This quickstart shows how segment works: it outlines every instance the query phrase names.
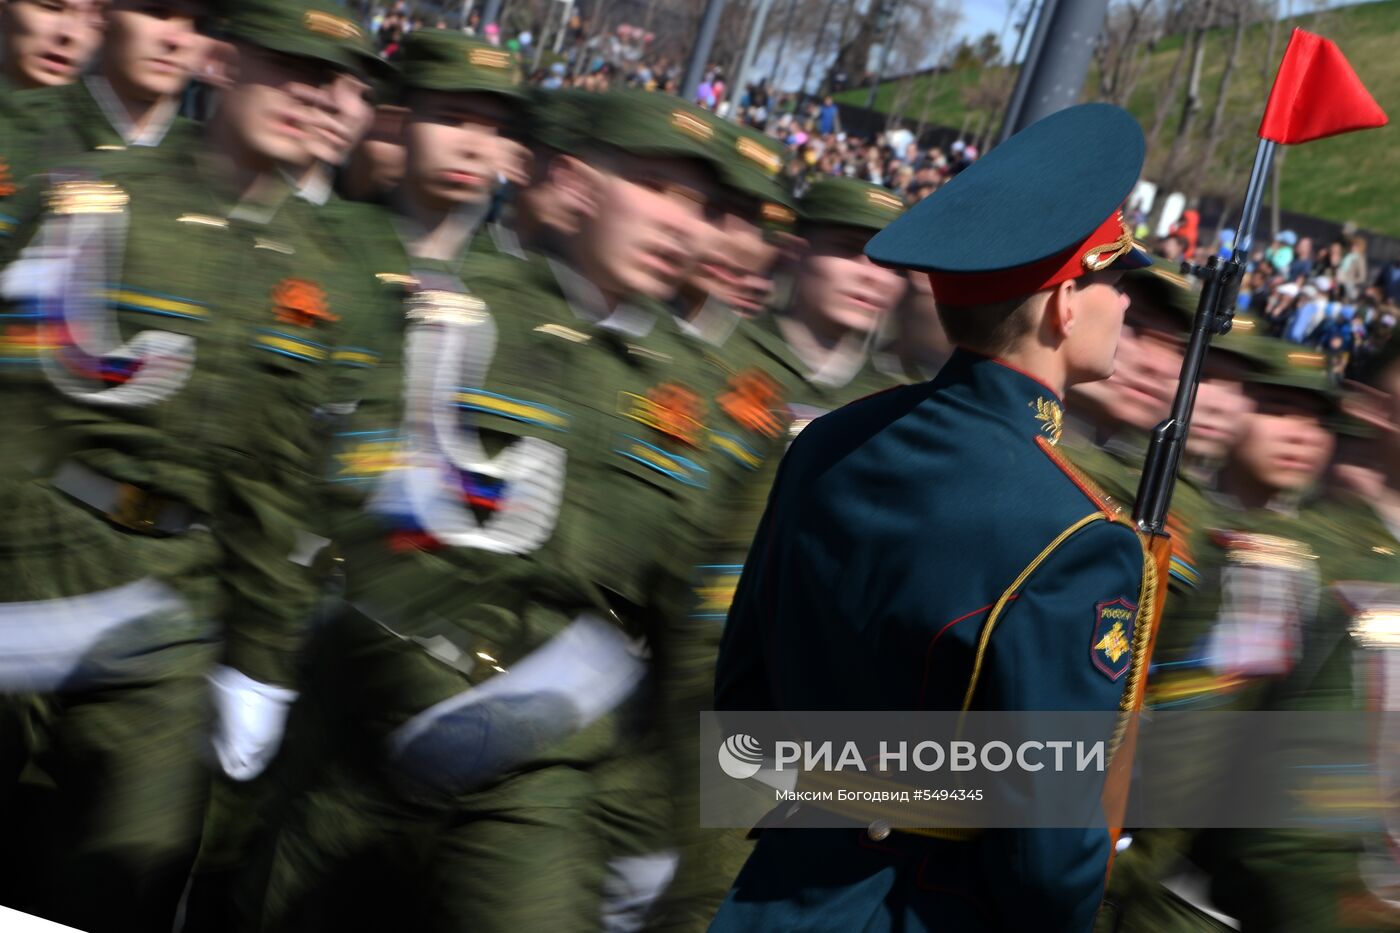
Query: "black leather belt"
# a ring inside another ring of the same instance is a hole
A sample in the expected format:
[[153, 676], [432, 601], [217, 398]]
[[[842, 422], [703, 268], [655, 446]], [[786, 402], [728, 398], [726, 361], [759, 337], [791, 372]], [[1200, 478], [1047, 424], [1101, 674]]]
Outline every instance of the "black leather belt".
[[50, 481], [55, 488], [99, 513], [116, 525], [140, 533], [154, 535], [176, 535], [186, 532], [204, 516], [185, 503], [155, 495], [133, 484], [117, 481], [75, 461], [66, 461], [57, 471]]

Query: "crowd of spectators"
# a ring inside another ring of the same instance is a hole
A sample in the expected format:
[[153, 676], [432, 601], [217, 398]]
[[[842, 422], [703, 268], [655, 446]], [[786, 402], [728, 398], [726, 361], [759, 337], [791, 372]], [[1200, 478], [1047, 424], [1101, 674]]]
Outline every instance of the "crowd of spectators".
[[[1325, 245], [1283, 229], [1270, 241], [1253, 247], [1239, 297], [1239, 310], [1259, 318], [1269, 333], [1326, 354], [1335, 380], [1361, 375], [1371, 354], [1387, 340], [1400, 318], [1400, 262], [1390, 262], [1372, 274], [1364, 239], [1350, 230]], [[958, 139], [946, 147], [923, 146], [907, 128], [895, 127], [864, 136], [846, 132], [834, 98], [773, 91], [763, 78], [741, 89], [733, 88], [723, 70], [713, 65], [704, 71], [693, 102], [739, 120], [785, 143], [789, 154], [784, 170], [795, 193], [800, 196], [816, 176], [835, 175], [855, 177], [886, 187], [912, 205], [979, 158], [977, 143]], [[531, 82], [549, 89], [572, 88], [601, 91], [626, 87], [679, 94], [685, 63], [652, 53], [653, 33], [625, 23], [608, 32], [594, 32], [589, 22], [575, 13], [566, 25], [559, 53], [532, 70]], [[481, 25], [479, 8], [453, 23], [413, 11], [407, 0], [393, 0], [391, 5], [364, 6], [363, 16], [382, 53], [392, 62], [409, 31], [426, 26], [455, 27], [517, 52], [528, 70], [539, 58], [529, 29], [504, 38], [497, 24]], [[1134, 219], [1139, 237], [1166, 258], [1204, 262], [1213, 252], [1227, 257], [1234, 246], [1234, 231], [1224, 228], [1208, 240], [1200, 234], [1198, 212], [1189, 209], [1164, 238], [1150, 238], [1146, 217], [1140, 212]]]
[[[1391, 261], [1374, 270], [1368, 256], [1366, 239], [1347, 226], [1340, 235], [1324, 244], [1285, 228], [1271, 238], [1257, 238], [1250, 252], [1238, 299], [1238, 311], [1259, 319], [1268, 333], [1325, 355], [1335, 381], [1363, 378], [1372, 355], [1387, 342], [1400, 320], [1400, 261]], [[1227, 227], [1208, 239], [1197, 234], [1195, 217], [1187, 216], [1156, 244], [1156, 251], [1170, 260], [1188, 258], [1195, 263], [1204, 263], [1212, 254], [1228, 257], [1235, 246], [1235, 232]]]

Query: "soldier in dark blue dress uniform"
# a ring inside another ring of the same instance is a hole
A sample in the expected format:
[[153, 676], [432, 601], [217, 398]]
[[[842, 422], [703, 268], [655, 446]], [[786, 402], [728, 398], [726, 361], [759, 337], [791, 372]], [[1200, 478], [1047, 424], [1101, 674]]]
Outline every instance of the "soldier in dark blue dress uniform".
[[[1153, 576], [1138, 535], [1120, 508], [1072, 468], [1057, 450], [1066, 388], [1110, 376], [1127, 300], [1116, 285], [1123, 270], [1147, 265], [1119, 211], [1141, 168], [1145, 143], [1135, 120], [1119, 108], [1091, 103], [1059, 112], [1013, 137], [872, 239], [866, 253], [880, 264], [928, 273], [955, 354], [933, 381], [879, 393], [815, 421], [796, 439], [784, 462], [729, 616], [718, 665], [716, 703], [718, 710], [1121, 710], [1144, 661]], [[712, 930], [1084, 931], [1090, 929], [1102, 896], [1111, 845], [1106, 829], [893, 830], [879, 820], [866, 830], [766, 828], [716, 918]]]

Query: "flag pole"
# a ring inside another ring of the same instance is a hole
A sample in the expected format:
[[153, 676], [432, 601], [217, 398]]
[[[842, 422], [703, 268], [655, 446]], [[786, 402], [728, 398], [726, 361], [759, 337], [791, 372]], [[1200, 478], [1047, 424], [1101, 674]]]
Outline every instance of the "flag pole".
[[1247, 262], [1263, 200], [1269, 174], [1277, 144], [1272, 140], [1260, 138], [1247, 188], [1239, 227], [1236, 238], [1232, 259], [1242, 262]]

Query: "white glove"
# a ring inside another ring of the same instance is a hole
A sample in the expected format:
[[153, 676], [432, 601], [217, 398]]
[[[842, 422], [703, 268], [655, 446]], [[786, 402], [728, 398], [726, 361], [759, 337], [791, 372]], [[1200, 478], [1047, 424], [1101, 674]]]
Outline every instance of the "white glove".
[[225, 774], [237, 781], [251, 780], [264, 770], [278, 749], [291, 705], [298, 695], [295, 690], [263, 684], [232, 668], [220, 665], [208, 676], [217, 715], [212, 741], [220, 765]]

